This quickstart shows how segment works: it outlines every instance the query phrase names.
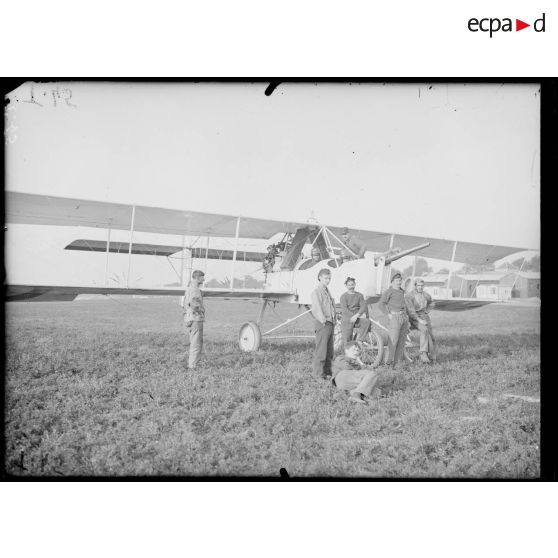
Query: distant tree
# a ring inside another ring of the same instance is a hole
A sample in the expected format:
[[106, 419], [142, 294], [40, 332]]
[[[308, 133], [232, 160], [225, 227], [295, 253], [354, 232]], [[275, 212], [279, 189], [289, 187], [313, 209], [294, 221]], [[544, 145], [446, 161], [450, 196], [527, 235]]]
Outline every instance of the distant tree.
[[523, 261], [523, 259], [517, 259], [519, 260], [515, 260], [512, 262], [506, 261], [501, 264], [497, 267], [498, 270], [507, 271], [515, 271], [519, 270]]
[[[247, 275], [242, 278], [234, 278], [233, 288], [264, 288], [264, 281], [256, 278], [250, 275]], [[205, 283], [205, 286], [209, 288], [230, 288], [230, 280], [227, 276], [224, 279], [220, 280], [213, 278]]]
[[[415, 271], [415, 276], [422, 276], [428, 274], [432, 272], [432, 268], [428, 264], [427, 260], [424, 258], [418, 257], [416, 262]], [[406, 278], [407, 277], [411, 276], [413, 272], [413, 266], [411, 265], [404, 269], [403, 274]]]
[[532, 258], [525, 264], [524, 269], [530, 270], [533, 271], [539, 271], [540, 273], [540, 255], [537, 254]]
[[[259, 280], [256, 278], [250, 275], [246, 275], [242, 281], [244, 287], [247, 288], [263, 288], [264, 286], [264, 282], [263, 280]], [[236, 281], [235, 279], [235, 285], [236, 283], [237, 279]]]
[[[264, 280], [259, 280], [254, 277], [250, 275], [246, 275], [242, 278], [234, 278], [234, 288], [251, 288], [260, 289], [264, 287]], [[226, 286], [230, 285], [229, 284], [229, 280], [227, 278]]]
[[511, 262], [505, 262], [497, 268], [500, 269], [512, 271], [516, 271], [520, 269], [524, 271], [540, 271], [540, 255], [535, 255], [529, 260], [525, 260], [522, 258], [518, 258]]
[[494, 271], [495, 267], [494, 263], [487, 263], [489, 264], [478, 265], [464, 264], [458, 271], [458, 273], [462, 273], [471, 274], [481, 273], [489, 271]]
[[206, 282], [205, 285], [206, 287], [211, 288], [220, 288], [224, 285], [221, 284], [221, 282], [214, 278], [212, 278], [212, 279]]

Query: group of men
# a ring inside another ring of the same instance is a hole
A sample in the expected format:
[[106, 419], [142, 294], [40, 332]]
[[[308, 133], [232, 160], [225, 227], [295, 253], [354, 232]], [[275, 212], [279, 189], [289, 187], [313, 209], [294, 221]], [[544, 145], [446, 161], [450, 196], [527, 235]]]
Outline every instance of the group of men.
[[[376, 387], [379, 376], [379, 372], [363, 364], [359, 355], [371, 326], [366, 303], [363, 295], [355, 290], [356, 282], [354, 278], [348, 276], [345, 282], [347, 292], [340, 296], [341, 318], [341, 333], [344, 345], [344, 354], [333, 360], [334, 346], [334, 330], [336, 319], [336, 311], [335, 302], [328, 288], [331, 278], [331, 271], [324, 267], [318, 274], [319, 284], [313, 292], [311, 312], [315, 320], [315, 350], [313, 364], [314, 374], [321, 378], [330, 379], [336, 387], [349, 392], [350, 401], [358, 403], [366, 403], [375, 391], [380, 392]], [[389, 319], [389, 332], [387, 365], [395, 367], [404, 354], [406, 338], [411, 326], [420, 331], [420, 357], [422, 362], [429, 363], [435, 359], [435, 345], [429, 313], [433, 305], [432, 297], [424, 291], [424, 280], [416, 278], [414, 290], [407, 294], [401, 289], [402, 279], [401, 273], [395, 273], [391, 279], [391, 286], [382, 293], [378, 305], [380, 309]], [[356, 328], [356, 340], [352, 340]]]
[[[366, 403], [375, 392], [380, 393], [376, 386], [379, 376], [378, 371], [366, 366], [359, 357], [371, 325], [366, 302], [363, 295], [356, 291], [356, 280], [348, 276], [345, 282], [347, 290], [340, 298], [341, 318], [340, 322], [344, 353], [334, 360], [334, 330], [337, 317], [336, 304], [328, 288], [331, 278], [331, 270], [323, 267], [318, 274], [318, 285], [312, 293], [311, 313], [315, 321], [315, 349], [313, 363], [314, 375], [328, 379], [338, 388], [349, 392], [349, 400], [358, 403]], [[420, 357], [422, 362], [429, 363], [435, 358], [435, 342], [429, 312], [433, 305], [432, 297], [424, 291], [424, 280], [416, 278], [414, 290], [406, 294], [402, 288], [402, 275], [396, 272], [391, 278], [391, 286], [381, 294], [378, 307], [389, 319], [388, 357], [386, 363], [394, 368], [404, 355], [405, 343], [410, 327], [420, 331]], [[195, 269], [182, 301], [185, 327], [190, 337], [188, 368], [195, 369], [200, 359], [203, 347], [203, 328], [205, 313], [202, 294], [200, 289], [205, 279], [204, 272]], [[361, 258], [366, 250], [365, 244], [350, 235], [345, 228], [342, 234], [345, 245], [351, 256]], [[312, 253], [312, 259], [319, 260], [319, 251]]]

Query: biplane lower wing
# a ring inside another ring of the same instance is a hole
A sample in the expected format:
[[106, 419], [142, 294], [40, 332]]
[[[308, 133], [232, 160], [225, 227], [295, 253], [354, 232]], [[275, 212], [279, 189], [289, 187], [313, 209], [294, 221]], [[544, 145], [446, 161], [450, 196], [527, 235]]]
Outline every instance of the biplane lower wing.
[[[172, 288], [133, 288], [56, 286], [6, 285], [6, 301], [72, 301], [79, 295], [88, 294], [115, 295], [164, 296], [180, 296], [184, 295], [184, 289]], [[247, 300], [267, 300], [271, 301], [297, 303], [297, 297], [293, 291], [271, 291], [260, 289], [250, 289], [202, 288], [204, 298], [213, 298]], [[434, 309], [444, 311], [465, 311], [501, 301], [491, 299], [459, 298], [451, 299], [434, 299]], [[378, 302], [380, 297], [367, 297], [367, 304], [374, 304]]]
[[[433, 299], [434, 305], [434, 309], [442, 311], [449, 311], [454, 312], [470, 310], [476, 308], [495, 303], [501, 302], [503, 301], [492, 299], [462, 298], [453, 298], [449, 299]], [[370, 305], [378, 302], [381, 297], [377, 296], [375, 297], [368, 297], [365, 302]]]
[[[65, 250], [85, 251], [106, 253], [107, 251], [111, 253], [159, 256], [169, 257], [180, 252], [185, 249], [191, 252], [192, 258], [218, 260], [232, 260], [234, 256], [234, 250], [196, 247], [140, 243], [117, 242], [113, 241], [108, 242], [88, 239], [76, 239], [66, 246]], [[261, 262], [267, 253], [250, 251], [238, 250], [238, 260], [248, 262]]]
[[297, 302], [297, 295], [291, 291], [273, 291], [261, 289], [234, 289], [202, 288], [201, 290], [204, 297], [205, 298], [240, 299], [241, 300], [266, 300], [278, 302]]
[[[16, 285], [5, 285], [5, 301], [73, 301], [77, 296], [85, 294], [118, 295], [161, 296], [184, 296], [184, 289], [172, 288], [118, 288], [112, 287], [58, 286]], [[290, 291], [269, 291], [261, 289], [241, 289], [207, 288], [202, 290], [203, 296], [207, 298], [237, 299], [246, 300], [267, 300], [279, 302], [296, 302], [296, 295]]]
[[451, 299], [433, 299], [434, 305], [434, 309], [444, 311], [453, 311], [451, 312], [469, 310], [491, 304], [501, 302], [500, 300], [488, 299], [464, 298], [453, 298]]
[[100, 287], [66, 286], [16, 285], [6, 285], [6, 301], [28, 300], [37, 301], [70, 301], [75, 299], [78, 295], [87, 294], [118, 295], [140, 295], [163, 296], [181, 296], [185, 293], [183, 289], [166, 289], [116, 288], [110, 287], [104, 288]]

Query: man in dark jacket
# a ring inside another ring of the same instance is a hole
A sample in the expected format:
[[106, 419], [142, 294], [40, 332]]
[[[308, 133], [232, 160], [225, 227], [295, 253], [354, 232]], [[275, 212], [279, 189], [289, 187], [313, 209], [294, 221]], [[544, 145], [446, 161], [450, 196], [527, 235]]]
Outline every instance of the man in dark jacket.
[[407, 307], [405, 297], [405, 293], [401, 287], [402, 277], [400, 273], [395, 273], [391, 279], [391, 286], [385, 291], [381, 295], [378, 305], [379, 309], [389, 318], [389, 341], [388, 345], [389, 349], [387, 364], [390, 364], [394, 368], [404, 353], [406, 339], [409, 329], [409, 318], [408, 311], [413, 314], [413, 318], [417, 318], [416, 313], [413, 309]]
[[347, 277], [345, 284], [347, 288], [347, 292], [340, 296], [342, 338], [345, 343], [352, 340], [353, 330], [356, 327], [358, 331], [357, 341], [364, 341], [372, 323], [368, 318], [368, 311], [364, 296], [360, 293], [355, 291], [356, 283], [355, 279], [351, 277]]

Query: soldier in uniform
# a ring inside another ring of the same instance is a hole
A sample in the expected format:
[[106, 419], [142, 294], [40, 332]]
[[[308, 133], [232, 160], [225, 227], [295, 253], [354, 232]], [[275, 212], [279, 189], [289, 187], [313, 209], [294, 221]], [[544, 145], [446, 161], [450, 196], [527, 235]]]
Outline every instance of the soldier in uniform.
[[399, 360], [403, 356], [407, 334], [409, 330], [409, 319], [405, 297], [405, 293], [401, 287], [402, 277], [400, 273], [395, 273], [391, 279], [391, 286], [382, 293], [378, 305], [379, 309], [389, 318], [389, 350], [387, 363], [394, 368]]
[[343, 355], [338, 356], [333, 363], [332, 384], [342, 390], [349, 391], [349, 401], [361, 404], [367, 403], [374, 392], [381, 396], [381, 391], [376, 387], [380, 374], [363, 363], [360, 358], [360, 349], [358, 345], [355, 341], [349, 341], [345, 346]]
[[311, 265], [314, 265], [320, 262], [322, 258], [321, 257], [321, 253], [319, 248], [317, 247], [313, 247], [311, 251], [311, 257], [313, 264]]
[[[433, 305], [432, 297], [428, 293], [424, 292], [424, 279], [418, 278], [414, 282], [415, 288], [405, 296], [407, 302], [411, 326], [419, 330], [420, 334], [420, 360], [425, 363], [430, 363], [432, 358], [434, 362], [436, 358], [435, 349], [435, 344], [429, 312]], [[413, 311], [416, 316], [413, 315]]]
[[331, 278], [331, 273], [329, 269], [324, 268], [319, 271], [318, 278], [319, 284], [312, 293], [311, 298], [312, 303], [311, 312], [315, 320], [315, 329], [316, 341], [313, 367], [315, 375], [321, 378], [326, 378], [332, 375], [331, 368], [334, 350], [334, 340], [333, 338], [336, 315], [335, 302], [328, 288]]
[[302, 264], [301, 265], [299, 269], [304, 270], [309, 269], [319, 263], [322, 259], [320, 249], [317, 247], [313, 247], [311, 250], [311, 260], [306, 261]]
[[200, 288], [204, 281], [204, 272], [198, 270], [193, 271], [191, 280], [185, 292], [182, 304], [184, 311], [184, 323], [190, 339], [189, 356], [188, 369], [195, 369], [200, 359], [203, 347], [203, 328], [205, 317], [205, 311], [202, 294]]

